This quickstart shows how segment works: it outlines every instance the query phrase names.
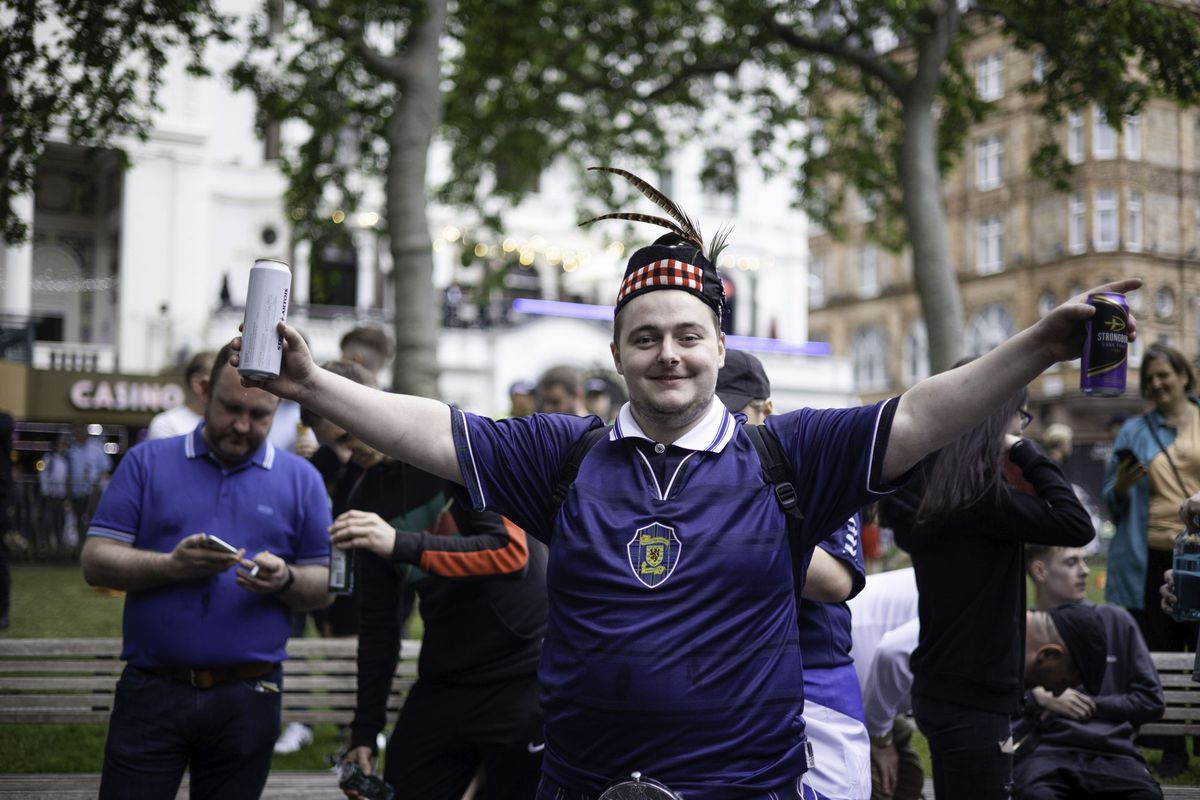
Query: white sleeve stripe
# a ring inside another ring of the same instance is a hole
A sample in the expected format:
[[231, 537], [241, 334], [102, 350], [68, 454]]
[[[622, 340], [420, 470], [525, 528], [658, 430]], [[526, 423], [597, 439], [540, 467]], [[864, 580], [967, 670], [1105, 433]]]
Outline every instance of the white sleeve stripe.
[[136, 538], [136, 534], [99, 527], [93, 526], [87, 530], [87, 536], [95, 536], [133, 544]]
[[476, 483], [481, 506], [486, 507], [487, 503], [485, 493], [483, 489], [470, 438], [469, 429], [464, 410], [459, 409], [463, 432], [464, 441], [466, 445], [471, 464], [472, 474]]
[[881, 417], [891, 402], [898, 402], [898, 398], [893, 398], [881, 404], [878, 409], [872, 433], [868, 463], [868, 469], [866, 479], [866, 489], [869, 494], [882, 495], [890, 494], [893, 490], [880, 491], [876, 491], [871, 484], [874, 473], [874, 465], [876, 454], [876, 447], [878, 443], [879, 429]]

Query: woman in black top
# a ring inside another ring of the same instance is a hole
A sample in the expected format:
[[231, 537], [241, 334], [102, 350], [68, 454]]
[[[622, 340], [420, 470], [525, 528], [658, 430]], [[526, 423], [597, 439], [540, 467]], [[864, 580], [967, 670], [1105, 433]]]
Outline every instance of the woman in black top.
[[1028, 390], [1022, 390], [972, 431], [920, 463], [909, 483], [882, 503], [883, 520], [894, 529], [897, 543], [912, 555], [919, 594], [920, 640], [911, 660], [914, 679], [912, 691], [915, 719], [930, 744], [936, 797], [940, 800], [1008, 798], [1012, 777], [1011, 715], [1018, 711], [1023, 691], [1025, 596], [1023, 542], [1082, 547], [1094, 536], [1091, 521], [1058, 466], [1031, 442], [1017, 435], [1030, 418], [1024, 407]]

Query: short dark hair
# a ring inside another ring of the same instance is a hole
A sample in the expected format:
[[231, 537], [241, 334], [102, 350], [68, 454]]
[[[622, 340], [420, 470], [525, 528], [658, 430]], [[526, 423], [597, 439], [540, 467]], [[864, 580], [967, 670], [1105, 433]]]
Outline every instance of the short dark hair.
[[1148, 347], [1143, 355], [1139, 375], [1139, 393], [1144, 397], [1148, 397], [1148, 377], [1149, 365], [1152, 360], [1158, 359], [1168, 362], [1175, 373], [1186, 375], [1185, 393], [1190, 394], [1194, 392], [1196, 381], [1195, 372], [1186, 357], [1178, 350], [1166, 344], [1157, 343]]
[[186, 382], [190, 383], [191, 378], [198, 374], [211, 373], [211, 367], [217, 354], [212, 351], [201, 351], [194, 354], [189, 360], [185, 368], [184, 377]]
[[555, 387], [561, 388], [568, 394], [573, 396], [583, 394], [583, 379], [581, 371], [568, 365], [559, 365], [551, 368], [542, 373], [537, 383], [536, 390], [539, 395], [546, 390]]
[[1047, 563], [1051, 555], [1056, 551], [1063, 548], [1054, 545], [1036, 544], [1026, 543], [1024, 546], [1024, 559], [1025, 569], [1028, 571], [1034, 561], [1040, 561]]
[[[344, 360], [332, 360], [321, 365], [323, 369], [359, 384], [375, 388], [375, 380], [367, 369], [358, 363]], [[310, 409], [302, 406], [300, 414], [301, 422], [311, 429], [324, 418]]]
[[366, 325], [353, 328], [344, 335], [340, 341], [339, 346], [343, 350], [349, 345], [357, 344], [373, 350], [379, 354], [381, 361], [386, 359], [392, 355], [392, 343], [386, 332], [382, 328], [372, 325]]

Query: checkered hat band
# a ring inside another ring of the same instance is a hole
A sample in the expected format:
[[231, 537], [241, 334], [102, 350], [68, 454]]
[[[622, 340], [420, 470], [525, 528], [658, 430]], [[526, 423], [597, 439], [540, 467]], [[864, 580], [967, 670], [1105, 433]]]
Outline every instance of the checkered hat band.
[[701, 294], [703, 287], [702, 269], [689, 263], [673, 259], [664, 259], [647, 264], [626, 276], [621, 286], [616, 303], [619, 306], [623, 300], [632, 293], [647, 287], [676, 288], [690, 290]]

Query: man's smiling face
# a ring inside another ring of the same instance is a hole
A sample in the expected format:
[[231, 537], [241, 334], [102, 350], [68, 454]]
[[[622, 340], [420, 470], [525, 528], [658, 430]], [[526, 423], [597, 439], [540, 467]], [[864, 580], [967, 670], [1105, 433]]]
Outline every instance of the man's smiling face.
[[714, 395], [718, 370], [724, 361], [724, 336], [718, 332], [714, 313], [704, 302], [690, 292], [665, 289], [645, 293], [630, 300], [620, 311], [615, 329], [617, 339], [611, 347], [617, 371], [625, 377], [634, 418], [647, 434], [659, 441], [673, 442], [703, 417]]

